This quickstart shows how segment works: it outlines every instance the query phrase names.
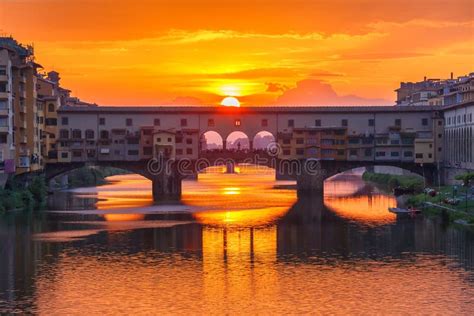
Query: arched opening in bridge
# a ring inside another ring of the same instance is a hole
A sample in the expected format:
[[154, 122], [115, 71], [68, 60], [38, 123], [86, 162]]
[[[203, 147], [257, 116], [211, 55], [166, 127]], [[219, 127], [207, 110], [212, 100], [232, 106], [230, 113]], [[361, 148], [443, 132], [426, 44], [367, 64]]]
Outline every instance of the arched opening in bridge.
[[255, 135], [253, 139], [252, 148], [255, 150], [271, 150], [276, 148], [276, 140], [272, 133], [271, 133], [267, 131], [261, 131]]
[[[75, 167], [59, 172], [54, 176], [49, 178], [48, 185], [52, 191], [59, 190], [55, 194], [49, 197], [48, 202], [49, 207], [56, 209], [70, 208], [106, 210], [139, 207], [147, 206], [153, 204], [153, 197], [150, 189], [151, 185], [151, 181], [143, 176], [131, 170], [108, 166], [96, 166], [92, 165]], [[61, 191], [64, 189], [69, 189], [66, 191]]]
[[220, 134], [214, 131], [207, 131], [201, 135], [200, 142], [200, 150], [203, 151], [209, 151], [222, 150], [223, 148], [223, 139]]
[[246, 151], [250, 150], [250, 142], [248, 136], [244, 133], [239, 131], [235, 131], [228, 135], [226, 139], [226, 150], [235, 151], [239, 152], [242, 151]]

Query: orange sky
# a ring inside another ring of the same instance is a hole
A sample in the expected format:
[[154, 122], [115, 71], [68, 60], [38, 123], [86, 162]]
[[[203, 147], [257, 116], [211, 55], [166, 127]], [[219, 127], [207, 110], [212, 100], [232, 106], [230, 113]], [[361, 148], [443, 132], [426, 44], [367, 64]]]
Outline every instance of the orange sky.
[[63, 84], [84, 100], [105, 105], [184, 103], [194, 104], [205, 103], [217, 104], [226, 95], [237, 95], [243, 104], [393, 104], [395, 96], [393, 91], [401, 81], [413, 81], [428, 77], [448, 77], [452, 70], [456, 76], [474, 71], [474, 6], [472, 0], [414, 0], [385, 1], [377, 0], [329, 1], [307, 0], [284, 1], [280, 0], [167, 0], [0, 0], [0, 29], [2, 33], [11, 34], [23, 43], [34, 43], [38, 62], [47, 69], [61, 72]]

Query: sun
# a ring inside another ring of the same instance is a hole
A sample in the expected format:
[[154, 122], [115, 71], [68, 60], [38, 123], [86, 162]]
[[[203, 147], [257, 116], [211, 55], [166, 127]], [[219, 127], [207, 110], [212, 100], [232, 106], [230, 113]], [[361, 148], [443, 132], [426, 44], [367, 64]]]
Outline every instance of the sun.
[[221, 101], [221, 105], [223, 106], [232, 107], [240, 107], [240, 103], [238, 99], [234, 97], [226, 97]]

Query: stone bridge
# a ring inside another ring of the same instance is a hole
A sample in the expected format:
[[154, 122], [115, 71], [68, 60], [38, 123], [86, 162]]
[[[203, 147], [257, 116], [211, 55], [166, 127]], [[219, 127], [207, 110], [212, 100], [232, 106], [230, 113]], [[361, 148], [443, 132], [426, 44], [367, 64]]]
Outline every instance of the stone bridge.
[[178, 160], [156, 159], [136, 161], [106, 161], [59, 163], [47, 166], [44, 172], [45, 177], [48, 181], [55, 177], [85, 166], [94, 166], [113, 167], [129, 171], [140, 175], [152, 181], [153, 198], [156, 202], [179, 201], [181, 197], [181, 183], [183, 179], [194, 177], [206, 168], [214, 166], [226, 166], [229, 170], [233, 170], [235, 165], [243, 163], [269, 167], [275, 170], [276, 179], [283, 180], [297, 180], [298, 196], [323, 196], [324, 180], [337, 174], [357, 168], [363, 167], [369, 170], [375, 166], [383, 166], [398, 167], [424, 177], [427, 185], [437, 183], [438, 173], [436, 166], [432, 164], [423, 166], [414, 163], [386, 162], [319, 160], [315, 159], [285, 160], [280, 159], [267, 153], [262, 153], [224, 152], [205, 155], [195, 160], [182, 159]]

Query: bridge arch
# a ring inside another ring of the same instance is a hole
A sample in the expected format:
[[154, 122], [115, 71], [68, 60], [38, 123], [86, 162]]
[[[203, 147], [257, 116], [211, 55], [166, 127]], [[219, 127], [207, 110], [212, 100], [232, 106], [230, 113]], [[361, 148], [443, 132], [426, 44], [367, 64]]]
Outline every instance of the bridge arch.
[[277, 146], [276, 145], [276, 137], [270, 132], [266, 130], [262, 130], [254, 135], [252, 139], [252, 149], [260, 150], [264, 150], [268, 149], [273, 145]]
[[225, 149], [230, 150], [250, 150], [250, 139], [247, 134], [241, 131], [234, 131], [227, 135], [225, 142], [226, 144]]
[[223, 142], [223, 138], [218, 132], [211, 130], [207, 130], [209, 131], [203, 132], [200, 136], [200, 151], [215, 150], [222, 150], [223, 148], [224, 140]]

